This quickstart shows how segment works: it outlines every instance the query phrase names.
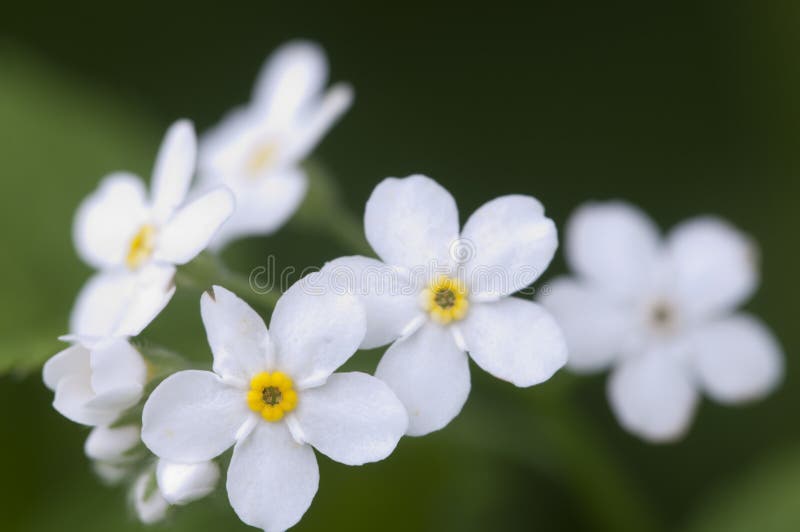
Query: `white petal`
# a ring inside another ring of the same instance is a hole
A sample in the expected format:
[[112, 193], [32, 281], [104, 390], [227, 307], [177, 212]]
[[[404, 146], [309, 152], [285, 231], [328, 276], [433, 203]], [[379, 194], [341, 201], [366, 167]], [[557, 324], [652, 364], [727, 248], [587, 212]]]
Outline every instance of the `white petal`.
[[517, 298], [509, 297], [490, 303], [474, 303], [460, 328], [470, 355], [477, 364], [492, 375], [521, 387], [531, 386], [546, 381], [567, 362], [567, 347], [561, 330], [551, 315], [538, 304]]
[[758, 284], [757, 259], [757, 248], [752, 240], [723, 220], [708, 217], [691, 220], [678, 225], [670, 234], [668, 240], [668, 250], [674, 272], [677, 277], [674, 289], [683, 309], [693, 316], [706, 316], [732, 310], [752, 295]]
[[304, 199], [309, 181], [301, 168], [287, 168], [268, 176], [251, 179], [243, 179], [237, 174], [232, 175], [237, 179], [230, 178], [224, 181], [236, 195], [236, 207], [233, 213], [216, 234], [210, 246], [214, 249], [220, 249], [230, 241], [246, 236], [271, 234], [283, 225], [293, 215]]
[[282, 46], [271, 55], [263, 67], [255, 84], [253, 96], [254, 104], [259, 109], [261, 114], [277, 125], [290, 123], [310, 102], [320, 94], [327, 80], [328, 74], [327, 60], [321, 47], [313, 43], [305, 41], [293, 41]]
[[201, 314], [214, 358], [213, 371], [223, 377], [231, 377], [247, 382], [255, 375], [274, 367], [274, 351], [264, 320], [246, 303], [224, 287], [215, 286], [201, 296]]
[[96, 427], [90, 433], [85, 443], [84, 448], [85, 454], [93, 460], [101, 461], [111, 463], [118, 463], [126, 461], [128, 452], [135, 448], [140, 441], [141, 428], [137, 425], [125, 425], [118, 427]]
[[303, 159], [310, 153], [320, 140], [341, 116], [352, 104], [354, 95], [352, 87], [344, 83], [339, 83], [329, 89], [322, 99], [317, 104], [310, 104], [291, 131], [287, 158], [294, 161], [299, 161]]
[[327, 275], [333, 291], [339, 294], [353, 294], [358, 297], [366, 312], [367, 333], [361, 345], [361, 349], [370, 349], [384, 345], [398, 338], [412, 321], [422, 314], [418, 299], [418, 291], [399, 275], [397, 271], [377, 260], [360, 256], [338, 258], [326, 264], [323, 270]]
[[110, 409], [98, 407], [93, 407], [90, 403], [95, 397], [91, 387], [89, 374], [77, 374], [64, 377], [59, 381], [55, 391], [55, 396], [53, 404], [54, 408], [65, 417], [77, 423], [91, 426], [106, 425], [114, 421], [120, 413], [118, 409]]
[[311, 446], [296, 444], [285, 423], [260, 422], [249, 437], [237, 443], [228, 471], [226, 484], [229, 500], [235, 512], [244, 523], [271, 532], [281, 532], [295, 525], [308, 509], [317, 491], [319, 482], [319, 469]]
[[89, 350], [79, 344], [75, 344], [61, 351], [52, 357], [44, 364], [43, 373], [43, 379], [46, 386], [51, 390], [55, 390], [59, 382], [63, 379], [71, 375], [82, 374], [88, 378], [90, 374]]
[[195, 169], [197, 150], [197, 142], [193, 124], [187, 120], [179, 120], [170, 126], [161, 145], [154, 168], [152, 182], [152, 199], [154, 216], [160, 221], [166, 221], [184, 201]]
[[[120, 390], [131, 389], [137, 390], [140, 395], [146, 381], [147, 368], [144, 360], [140, 353], [125, 339], [117, 339], [108, 342], [91, 350], [90, 359], [92, 370], [92, 388], [98, 396]], [[137, 396], [133, 403], [139, 401]]]
[[145, 524], [152, 524], [164, 519], [169, 506], [168, 502], [164, 498], [158, 489], [154, 489], [155, 480], [152, 471], [148, 469], [147, 471], [138, 477], [133, 487], [133, 495], [134, 507], [140, 521]]
[[461, 234], [460, 249], [464, 256], [458, 258], [466, 264], [466, 272], [471, 294], [479, 295], [506, 296], [529, 285], [543, 273], [552, 259], [558, 244], [556, 227], [552, 220], [544, 216], [544, 208], [538, 200], [529, 196], [511, 195], [497, 198], [485, 204], [472, 214], [466, 223]]
[[246, 403], [246, 392], [223, 384], [220, 378], [211, 372], [189, 370], [175, 373], [163, 381], [153, 392], [144, 406], [142, 438], [147, 447], [159, 457], [182, 463], [191, 463], [209, 460], [217, 456], [233, 445], [237, 432], [252, 414]]
[[749, 315], [740, 314], [702, 327], [692, 335], [692, 346], [694, 353], [696, 367], [703, 387], [712, 398], [723, 403], [735, 403], [747, 401], [762, 397], [771, 391], [779, 384], [784, 372], [784, 354], [773, 333], [759, 320]]
[[73, 236], [77, 252], [86, 263], [98, 269], [108, 268], [124, 264], [132, 238], [149, 217], [149, 208], [146, 202], [146, 192], [142, 180], [135, 175], [120, 172], [112, 174], [104, 178], [97, 190], [85, 199], [78, 208], [73, 227]]
[[642, 289], [650, 284], [658, 260], [660, 243], [658, 229], [644, 213], [632, 205], [619, 202], [585, 203], [572, 216], [567, 225], [566, 257], [573, 270], [586, 280], [616, 296], [627, 299], [640, 294]]
[[157, 249], [155, 255], [157, 259], [176, 264], [184, 264], [191, 260], [207, 247], [216, 233], [233, 212], [235, 203], [233, 193], [225, 186], [213, 189], [182, 208], [167, 223], [158, 237]]
[[360, 465], [381, 460], [390, 455], [408, 427], [408, 417], [404, 406], [388, 386], [382, 381], [367, 374], [354, 372], [333, 374], [323, 386], [303, 391], [295, 414], [300, 426], [303, 440], [334, 460], [349, 465]]
[[621, 425], [629, 431], [644, 439], [656, 442], [672, 441], [681, 438], [688, 429], [697, 403], [698, 395], [686, 369], [680, 365], [673, 352], [653, 350], [645, 354], [629, 358], [614, 370], [608, 382], [608, 394], [611, 405]]
[[427, 323], [411, 336], [397, 341], [386, 351], [377, 368], [375, 376], [387, 383], [406, 407], [409, 418], [408, 435], [420, 436], [443, 428], [458, 415], [466, 401], [470, 390], [470, 379], [468, 359], [465, 353], [457, 348], [449, 329], [431, 323]]
[[409, 267], [432, 266], [432, 261], [436, 261], [436, 266], [445, 267], [451, 264], [450, 247], [457, 240], [459, 233], [458, 211], [455, 201], [449, 192], [432, 179], [420, 174], [404, 178], [387, 178], [375, 187], [366, 205], [365, 216], [366, 238], [379, 257], [388, 265]]
[[355, 296], [336, 294], [326, 286], [324, 273], [317, 272], [303, 278], [287, 290], [278, 301], [273, 312], [269, 329], [276, 348], [276, 367], [290, 375], [300, 388], [320, 383], [355, 353], [364, 338], [366, 327], [366, 318], [362, 307]]
[[603, 294], [569, 278], [563, 277], [547, 283], [547, 289], [539, 299], [540, 303], [550, 311], [563, 331], [568, 349], [567, 367], [577, 372], [592, 372], [604, 369], [621, 354], [634, 322], [630, 308], [615, 303]]
[[174, 280], [175, 269], [171, 266], [150, 264], [134, 272], [126, 270], [115, 270], [96, 274], [84, 285], [75, 303], [70, 320], [70, 328], [72, 333], [80, 335], [97, 337], [112, 336], [136, 336], [159, 314], [172, 298], [175, 290]]
[[159, 490], [166, 501], [173, 505], [182, 505], [204, 497], [213, 492], [220, 477], [219, 465], [212, 461], [207, 461], [194, 464], [182, 464], [160, 459], [156, 471], [156, 476]]

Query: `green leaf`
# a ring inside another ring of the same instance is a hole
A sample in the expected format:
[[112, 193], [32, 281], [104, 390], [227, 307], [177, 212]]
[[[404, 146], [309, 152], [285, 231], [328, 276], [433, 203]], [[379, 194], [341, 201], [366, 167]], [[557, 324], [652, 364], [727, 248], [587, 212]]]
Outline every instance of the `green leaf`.
[[702, 510], [692, 519], [685, 531], [690, 532], [747, 532], [758, 531], [781, 532], [794, 532], [800, 529], [800, 447], [771, 456], [732, 483], [727, 485], [706, 504], [701, 505]]
[[56, 337], [67, 332], [69, 313], [75, 296], [91, 272], [76, 256], [71, 237], [72, 218], [79, 203], [109, 171], [127, 169], [148, 176], [159, 140], [158, 128], [137, 109], [124, 107], [118, 97], [55, 71], [35, 56], [11, 48], [0, 48], [0, 165], [4, 187], [0, 199], [0, 224], [3, 228], [2, 252], [4, 260], [0, 262], [0, 278], [3, 282], [3, 304], [0, 308], [0, 373], [35, 370], [60, 347]]

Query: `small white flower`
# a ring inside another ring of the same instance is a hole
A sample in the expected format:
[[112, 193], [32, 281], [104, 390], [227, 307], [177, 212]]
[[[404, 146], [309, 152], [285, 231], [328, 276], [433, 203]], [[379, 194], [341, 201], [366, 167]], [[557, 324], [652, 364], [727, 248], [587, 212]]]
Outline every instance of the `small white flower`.
[[171, 462], [160, 458], [156, 470], [156, 477], [159, 490], [166, 501], [172, 505], [183, 505], [208, 495], [215, 489], [220, 476], [219, 466], [213, 461], [207, 461], [191, 464], [186, 464]]
[[140, 442], [140, 426], [136, 424], [131, 424], [118, 427], [97, 426], [91, 431], [85, 443], [84, 448], [86, 454], [92, 461], [94, 471], [104, 482], [110, 485], [118, 484], [130, 474], [136, 458], [132, 452]]
[[141, 397], [146, 379], [146, 366], [141, 354], [124, 339], [119, 338], [99, 341], [82, 338], [71, 338], [74, 344], [50, 358], [44, 366], [43, 376], [46, 386], [55, 392], [54, 409], [72, 421], [90, 426], [107, 425], [116, 420], [123, 411], [136, 404]]
[[312, 446], [333, 459], [352, 466], [383, 459], [392, 452], [407, 427], [407, 418], [401, 403], [384, 382], [363, 373], [332, 373], [355, 352], [365, 333], [365, 316], [356, 298], [328, 293], [313, 296], [305, 278], [291, 287], [277, 302], [268, 331], [262, 319], [244, 302], [222, 287], [215, 287], [201, 298], [201, 312], [214, 358], [213, 371], [181, 371], [164, 380], [149, 397], [143, 412], [143, 441], [160, 458], [179, 463], [193, 463], [210, 460], [234, 445], [233, 455], [227, 474], [227, 492], [233, 508], [245, 523], [270, 531], [284, 530], [297, 523], [310, 505], [318, 486], [318, 467]]
[[193, 464], [183, 464], [173, 463], [162, 459], [157, 462], [155, 469], [150, 465], [139, 475], [133, 485], [131, 494], [137, 515], [141, 522], [145, 524], [152, 524], [162, 520], [166, 517], [170, 505], [184, 505], [209, 495], [216, 487], [220, 474], [218, 465], [212, 461], [205, 461]]
[[723, 220], [706, 216], [681, 223], [662, 241], [654, 223], [635, 207], [619, 202], [590, 203], [578, 209], [568, 223], [566, 257], [577, 277], [557, 279], [541, 302], [554, 313], [564, 329], [570, 352], [568, 367], [577, 372], [591, 372], [613, 367], [608, 384], [608, 399], [622, 427], [651, 442], [679, 439], [687, 431], [701, 391], [722, 403], [737, 403], [763, 396], [776, 386], [783, 372], [783, 357], [780, 346], [766, 326], [753, 316], [734, 311], [752, 295], [758, 283], [757, 252], [754, 243]]
[[518, 386], [530, 386], [548, 380], [566, 361], [566, 346], [555, 320], [537, 303], [509, 296], [531, 284], [546, 269], [558, 245], [555, 224], [544, 215], [544, 207], [533, 197], [517, 195], [499, 197], [478, 208], [459, 232], [459, 217], [455, 201], [443, 187], [425, 176], [417, 175], [402, 179], [389, 178], [377, 185], [366, 205], [365, 235], [381, 261], [364, 257], [345, 257], [329, 263], [325, 269], [338, 290], [342, 281], [352, 282], [367, 311], [367, 334], [361, 347], [373, 348], [396, 340], [384, 354], [375, 375], [388, 383], [407, 407], [410, 420], [408, 435], [422, 435], [443, 428], [459, 413], [470, 392], [468, 353], [483, 370]]
[[74, 224], [74, 239], [78, 253], [85, 262], [99, 271], [84, 287], [77, 299], [71, 318], [71, 329], [74, 334], [93, 336], [136, 336], [167, 305], [175, 290], [173, 282], [175, 266], [188, 262], [205, 248], [217, 230], [233, 211], [234, 201], [231, 192], [224, 187], [214, 189], [185, 205], [187, 192], [195, 168], [196, 138], [191, 122], [181, 120], [170, 127], [160, 149], [153, 173], [152, 191], [149, 199], [142, 179], [129, 173], [117, 173], [107, 176], [100, 185], [79, 207]]
[[234, 191], [237, 203], [236, 212], [225, 224], [214, 240], [213, 247], [220, 247], [229, 241], [241, 236], [272, 233], [296, 211], [306, 193], [307, 179], [299, 164], [310, 152], [334, 123], [352, 105], [352, 90], [348, 85], [338, 84], [326, 91], [325, 86], [328, 76], [327, 62], [321, 47], [309, 42], [291, 42], [278, 49], [266, 62], [256, 82], [251, 103], [233, 111], [217, 126], [202, 138], [200, 154], [200, 174], [204, 185], [226, 184]]

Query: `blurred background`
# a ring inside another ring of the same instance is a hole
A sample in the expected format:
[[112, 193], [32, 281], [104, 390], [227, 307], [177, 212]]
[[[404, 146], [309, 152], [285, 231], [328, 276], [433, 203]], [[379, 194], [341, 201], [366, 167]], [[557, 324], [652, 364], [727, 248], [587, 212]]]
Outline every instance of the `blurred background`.
[[[605, 400], [604, 375], [579, 379], [562, 373], [543, 386], [521, 391], [473, 370], [473, 392], [462, 415], [446, 430], [422, 439], [404, 439], [389, 461], [348, 469], [320, 455], [322, 486], [298, 531], [375, 530], [795, 531], [800, 529], [800, 372], [795, 361], [800, 334], [797, 324], [800, 145], [800, 3], [794, 1], [548, 2], [435, 5], [409, 2], [353, 6], [337, 2], [228, 2], [215, 4], [17, 3], [3, 6], [0, 27], [0, 233], [2, 238], [0, 331], [0, 529], [10, 531], [140, 531], [123, 488], [105, 488], [93, 474], [81, 448], [88, 431], [56, 414], [40, 377], [40, 364], [57, 350], [73, 300], [89, 271], [74, 254], [70, 228], [75, 207], [107, 172], [124, 168], [148, 178], [163, 131], [177, 117], [191, 117], [200, 131], [214, 124], [226, 110], [247, 100], [256, 74], [271, 49], [291, 38], [310, 38], [324, 45], [329, 55], [333, 80], [348, 80], [356, 87], [356, 104], [321, 144], [315, 156], [339, 182], [344, 202], [358, 218], [374, 185], [384, 177], [423, 172], [437, 179], [456, 196], [463, 219], [486, 200], [509, 192], [538, 196], [561, 228], [574, 207], [588, 199], [624, 198], [642, 206], [665, 228], [700, 212], [722, 215], [753, 235], [762, 246], [763, 283], [748, 307], [772, 327], [788, 354], [784, 386], [766, 400], [739, 408], [723, 408], [705, 400], [687, 438], [675, 444], [654, 446], [628, 435], [616, 424]], [[306, 267], [352, 252], [325, 235], [310, 235], [295, 220], [273, 237], [240, 242], [227, 252], [230, 263], [245, 272], [276, 254], [279, 266]], [[211, 361], [199, 317], [197, 292], [181, 291], [146, 336], [201, 360]], [[175, 511], [153, 530], [251, 530], [236, 519], [221, 489], [214, 497]], [[565, 271], [560, 254], [544, 279]], [[378, 352], [363, 355], [360, 364], [375, 366]]]

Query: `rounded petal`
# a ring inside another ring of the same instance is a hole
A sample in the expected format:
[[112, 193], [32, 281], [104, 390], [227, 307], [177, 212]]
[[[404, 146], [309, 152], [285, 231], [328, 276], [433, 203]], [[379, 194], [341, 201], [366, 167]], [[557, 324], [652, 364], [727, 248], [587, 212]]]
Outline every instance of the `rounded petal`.
[[245, 392], [222, 383], [221, 379], [212, 372], [189, 370], [175, 373], [163, 381], [153, 392], [144, 407], [142, 437], [143, 441], [152, 452], [161, 458], [182, 463], [193, 463], [209, 460], [217, 456], [233, 445], [239, 430], [252, 413], [247, 406]]
[[182, 464], [160, 459], [155, 472], [159, 490], [166, 501], [173, 505], [182, 505], [204, 497], [214, 491], [220, 476], [219, 466], [214, 461], [206, 461], [193, 464]]
[[406, 407], [409, 418], [408, 436], [421, 436], [443, 428], [458, 415], [466, 401], [471, 387], [468, 358], [456, 345], [449, 329], [432, 323], [426, 323], [417, 332], [392, 344], [382, 358], [374, 375], [387, 383]]
[[282, 226], [296, 211], [304, 199], [308, 186], [307, 178], [302, 168], [287, 168], [262, 178], [250, 179], [242, 179], [236, 174], [237, 179], [227, 179], [223, 182], [233, 191], [236, 197], [236, 207], [232, 215], [221, 227], [214, 237], [211, 245], [212, 249], [220, 249], [230, 241], [246, 236], [271, 234]]
[[629, 431], [646, 440], [657, 442], [664, 442], [678, 439], [683, 436], [688, 429], [698, 400], [698, 395], [687, 371], [676, 358], [674, 353], [662, 350], [653, 350], [643, 355], [631, 357], [614, 370], [608, 383], [608, 396], [613, 410], [620, 424]]
[[82, 374], [68, 376], [60, 380], [56, 388], [53, 404], [54, 408], [65, 417], [77, 423], [92, 426], [111, 424], [119, 415], [120, 409], [104, 408], [100, 406], [92, 406], [91, 401], [96, 397], [91, 388], [90, 378], [88, 374]]
[[231, 377], [248, 382], [254, 375], [267, 370], [274, 365], [274, 351], [264, 320], [246, 303], [224, 287], [215, 286], [201, 296], [201, 314], [214, 358], [213, 371], [223, 377]]
[[156, 219], [160, 221], [166, 221], [184, 201], [195, 169], [197, 152], [197, 142], [193, 124], [187, 120], [179, 120], [170, 126], [163, 141], [158, 154], [153, 172], [152, 185], [152, 194], [153, 212]]
[[358, 297], [366, 312], [367, 332], [361, 345], [361, 349], [370, 349], [387, 344], [402, 335], [407, 326], [421, 314], [417, 291], [400, 276], [396, 270], [375, 259], [359, 256], [338, 258], [326, 264], [323, 270], [327, 275], [333, 291], [339, 294], [353, 294]]
[[154, 489], [154, 485], [155, 481], [152, 470], [148, 469], [147, 471], [138, 477], [133, 487], [133, 494], [134, 507], [140, 521], [145, 524], [152, 524], [163, 520], [166, 516], [169, 504], [164, 498], [158, 489]]
[[781, 348], [773, 334], [760, 320], [748, 315], [741, 314], [712, 323], [701, 328], [692, 335], [692, 345], [695, 363], [703, 388], [714, 400], [724, 403], [738, 403], [763, 397], [777, 386], [783, 376], [784, 368], [784, 356]]
[[322, 48], [314, 43], [306, 41], [293, 41], [283, 45], [270, 56], [259, 74], [254, 88], [253, 97], [254, 104], [261, 114], [277, 126], [289, 123], [314, 99], [318, 97], [327, 81], [328, 73], [327, 59]]
[[707, 217], [687, 221], [677, 226], [668, 236], [668, 252], [676, 277], [674, 289], [683, 309], [694, 317], [713, 315], [734, 309], [752, 295], [758, 284], [757, 260], [758, 252], [755, 243], [748, 237], [723, 220]]
[[[98, 396], [115, 391], [133, 388], [139, 390], [140, 395], [146, 381], [147, 369], [144, 359], [138, 351], [125, 339], [115, 339], [101, 344], [91, 349], [90, 360], [92, 371], [91, 381], [93, 389]], [[133, 403], [139, 401], [137, 396]]]
[[336, 373], [322, 386], [304, 391], [295, 413], [302, 435], [302, 439], [334, 460], [349, 465], [360, 465], [381, 460], [390, 455], [408, 428], [408, 417], [404, 406], [388, 386], [383, 381], [363, 373], [348, 373]]
[[317, 491], [319, 482], [319, 472], [316, 458], [310, 446], [296, 443], [285, 423], [263, 423], [258, 424], [249, 436], [236, 444], [228, 471], [226, 484], [229, 500], [235, 512], [244, 523], [262, 529], [267, 532], [281, 532], [295, 525], [308, 509]]
[[227, 187], [222, 186], [213, 189], [179, 210], [173, 218], [168, 221], [159, 237], [155, 258], [174, 264], [185, 264], [191, 260], [207, 247], [216, 233], [233, 212], [235, 203], [233, 194]]
[[551, 315], [538, 304], [517, 298], [509, 297], [490, 303], [476, 303], [472, 305], [460, 329], [471, 357], [481, 368], [493, 375], [521, 387], [531, 386], [546, 381], [567, 362], [567, 347], [561, 330]]
[[659, 257], [660, 242], [658, 229], [644, 213], [632, 205], [620, 202], [584, 203], [572, 216], [567, 225], [566, 257], [573, 270], [586, 280], [611, 294], [626, 299], [637, 296], [650, 282]]
[[84, 448], [85, 453], [90, 459], [100, 461], [111, 463], [120, 463], [126, 460], [126, 454], [137, 446], [140, 441], [141, 428], [137, 425], [126, 425], [118, 427], [96, 427], [90, 433], [85, 443]]
[[283, 294], [276, 304], [269, 327], [276, 350], [276, 368], [289, 374], [300, 388], [319, 384], [355, 353], [364, 338], [366, 327], [366, 320], [363, 308], [354, 295], [336, 294], [327, 286], [323, 272], [316, 272], [298, 281]]
[[78, 254], [88, 264], [97, 269], [104, 269], [124, 264], [132, 238], [149, 217], [149, 208], [147, 204], [145, 187], [141, 179], [133, 174], [120, 172], [105, 177], [97, 190], [85, 199], [78, 208], [73, 227], [73, 237]]
[[82, 374], [88, 377], [90, 373], [89, 350], [80, 344], [74, 344], [58, 353], [52, 357], [44, 364], [43, 373], [43, 379], [45, 384], [49, 389], [54, 391], [61, 380], [71, 375]]
[[550, 311], [563, 331], [568, 350], [567, 366], [572, 370], [578, 372], [592, 372], [604, 369], [621, 354], [634, 323], [634, 318], [627, 307], [616, 304], [603, 294], [571, 279], [559, 278], [547, 284], [547, 290], [539, 299], [540, 303]]
[[175, 268], [171, 266], [150, 264], [137, 271], [115, 270], [96, 274], [85, 284], [78, 296], [70, 318], [70, 328], [72, 333], [84, 336], [100, 337], [113, 336], [136, 336], [167, 306], [175, 291], [174, 278]]
[[365, 217], [366, 238], [379, 257], [387, 264], [412, 268], [431, 265], [434, 260], [437, 267], [446, 267], [454, 262], [450, 256], [450, 246], [458, 239], [459, 231], [458, 211], [455, 201], [448, 191], [432, 179], [422, 175], [414, 175], [406, 178], [387, 178], [376, 186], [366, 204]]
[[464, 263], [471, 293], [477, 295], [507, 296], [529, 285], [542, 274], [551, 261], [558, 246], [558, 239], [555, 223], [544, 215], [544, 208], [538, 200], [529, 196], [511, 195], [497, 198], [486, 203], [471, 215], [462, 230], [459, 249], [454, 251], [462, 253], [463, 257], [453, 257]]

